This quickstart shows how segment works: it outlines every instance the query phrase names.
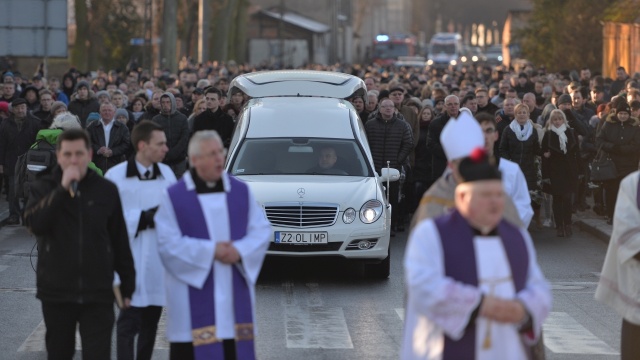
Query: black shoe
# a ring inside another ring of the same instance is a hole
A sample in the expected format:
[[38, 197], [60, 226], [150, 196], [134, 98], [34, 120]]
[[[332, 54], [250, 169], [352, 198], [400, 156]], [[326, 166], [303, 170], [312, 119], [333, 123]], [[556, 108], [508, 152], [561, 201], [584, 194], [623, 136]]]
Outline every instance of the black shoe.
[[557, 237], [564, 237], [565, 235], [564, 228], [563, 230], [562, 226], [558, 226], [557, 231]]
[[608, 225], [613, 225], [613, 220], [612, 218], [608, 218], [606, 222]]
[[15, 217], [11, 217], [6, 220], [5, 225], [11, 226], [20, 225], [20, 221], [19, 218]]
[[393, 237], [395, 237], [396, 236], [396, 232], [393, 228], [390, 232], [390, 236]]
[[567, 237], [571, 237], [573, 234], [572, 230], [572, 226], [570, 225], [566, 225], [564, 229], [565, 231], [565, 236]]

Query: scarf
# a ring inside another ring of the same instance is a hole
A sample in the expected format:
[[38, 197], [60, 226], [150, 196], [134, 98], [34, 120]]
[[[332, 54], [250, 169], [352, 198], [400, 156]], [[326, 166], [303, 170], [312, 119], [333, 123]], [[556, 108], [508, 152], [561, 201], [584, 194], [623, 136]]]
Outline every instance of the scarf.
[[567, 137], [565, 132], [567, 128], [565, 123], [560, 126], [561, 127], [556, 127], [552, 125], [550, 126], [550, 130], [557, 134], [559, 139], [560, 148], [563, 152], [565, 155], [567, 152]]
[[527, 121], [523, 128], [521, 128], [521, 126], [515, 119], [510, 123], [509, 127], [512, 129], [516, 136], [519, 141], [526, 141], [531, 136], [533, 131], [533, 127], [531, 121]]

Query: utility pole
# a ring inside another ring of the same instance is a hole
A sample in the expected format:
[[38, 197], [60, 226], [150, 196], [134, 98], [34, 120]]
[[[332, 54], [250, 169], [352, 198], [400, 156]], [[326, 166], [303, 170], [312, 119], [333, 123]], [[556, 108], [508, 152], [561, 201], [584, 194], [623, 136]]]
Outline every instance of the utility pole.
[[337, 34], [338, 28], [338, 21], [337, 19], [338, 15], [338, 11], [337, 0], [329, 0], [330, 4], [330, 24], [331, 28], [330, 37], [331, 35], [330, 42], [330, 51], [329, 62], [334, 65], [337, 61], [337, 56], [338, 46], [337, 42], [338, 38]]
[[278, 25], [279, 50], [279, 68], [284, 70], [285, 64], [284, 65], [285, 58], [285, 50], [284, 27], [284, 20], [285, 4], [285, 0], [280, 0], [280, 19]]
[[210, 0], [199, 0], [199, 15], [198, 38], [198, 62], [202, 64], [209, 60], [209, 38], [208, 33], [209, 35], [210, 21], [209, 23], [211, 8]]
[[162, 51], [162, 58], [160, 62], [160, 68], [167, 68], [172, 72], [178, 71], [177, 70], [177, 0], [164, 0], [162, 35], [162, 43], [161, 47]]

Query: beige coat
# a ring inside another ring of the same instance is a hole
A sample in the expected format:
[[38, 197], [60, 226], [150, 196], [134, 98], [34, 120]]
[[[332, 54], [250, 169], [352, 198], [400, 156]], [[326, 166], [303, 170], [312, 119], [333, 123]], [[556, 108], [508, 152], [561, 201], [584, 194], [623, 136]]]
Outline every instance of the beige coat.
[[640, 325], [640, 261], [635, 257], [640, 251], [640, 210], [637, 203], [637, 191], [640, 172], [636, 171], [628, 175], [622, 180], [616, 204], [613, 228], [599, 283], [595, 295], [596, 299], [612, 308], [627, 321], [636, 325]]
[[[452, 211], [455, 207], [454, 198], [455, 190], [457, 183], [451, 174], [445, 173], [425, 192], [415, 213], [411, 223], [411, 229], [421, 221], [428, 218], [434, 218]], [[519, 228], [523, 228], [523, 223], [515, 206], [511, 198], [506, 195], [505, 200], [504, 216], [505, 220]]]

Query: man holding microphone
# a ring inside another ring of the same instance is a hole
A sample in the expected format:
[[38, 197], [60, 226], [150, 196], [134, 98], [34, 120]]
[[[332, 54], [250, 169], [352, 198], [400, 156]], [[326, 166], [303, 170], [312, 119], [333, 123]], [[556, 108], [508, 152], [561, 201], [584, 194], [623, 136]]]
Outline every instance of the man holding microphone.
[[90, 140], [86, 132], [80, 129], [70, 129], [59, 135], [56, 152], [58, 165], [43, 172], [30, 188], [31, 193], [25, 211], [25, 224], [37, 238], [39, 252], [37, 270], [37, 298], [41, 300], [44, 320], [47, 330], [45, 342], [49, 358], [62, 359], [72, 359], [75, 351], [75, 331], [78, 323], [80, 333], [84, 359], [110, 359], [111, 349], [111, 338], [114, 321], [114, 297], [112, 285], [115, 270], [121, 279], [121, 292], [124, 299], [124, 307], [128, 309], [135, 286], [135, 272], [119, 195], [115, 185], [87, 168], [92, 156]]

